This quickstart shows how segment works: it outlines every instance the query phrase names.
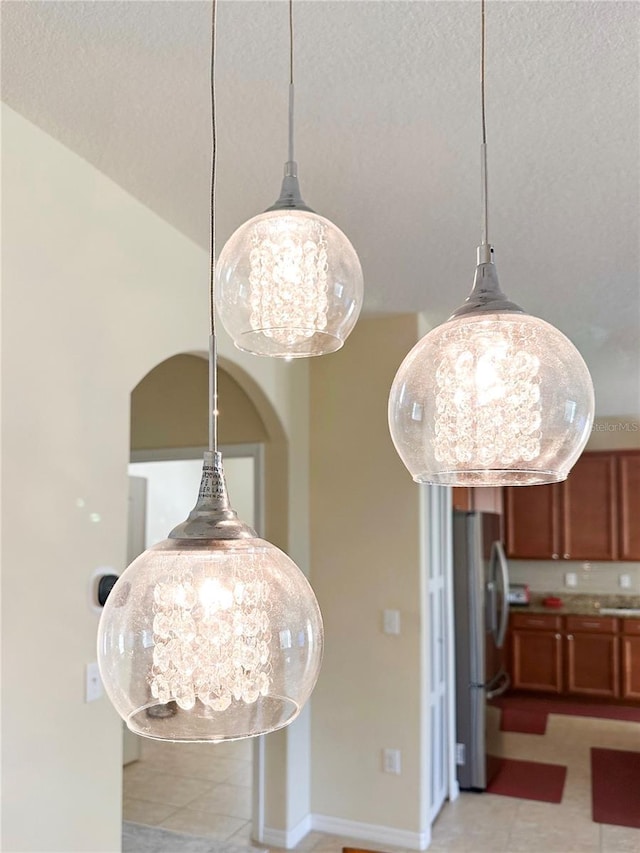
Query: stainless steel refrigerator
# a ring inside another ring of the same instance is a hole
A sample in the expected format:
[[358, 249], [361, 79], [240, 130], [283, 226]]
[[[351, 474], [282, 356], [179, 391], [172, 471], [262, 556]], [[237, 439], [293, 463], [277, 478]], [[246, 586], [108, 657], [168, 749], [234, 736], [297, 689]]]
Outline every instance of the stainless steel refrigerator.
[[489, 513], [455, 511], [453, 522], [453, 552], [456, 683], [456, 729], [458, 782], [461, 789], [483, 791], [497, 770], [501, 751], [498, 709], [487, 705], [487, 701], [507, 691], [510, 683], [504, 659], [504, 644], [508, 621], [508, 598], [509, 584], [507, 563], [500, 535], [500, 516]]

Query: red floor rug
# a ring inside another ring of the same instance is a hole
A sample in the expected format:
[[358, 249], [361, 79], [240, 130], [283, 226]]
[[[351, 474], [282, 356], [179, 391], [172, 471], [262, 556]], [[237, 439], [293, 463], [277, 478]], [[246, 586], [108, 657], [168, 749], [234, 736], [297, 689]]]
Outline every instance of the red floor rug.
[[567, 771], [567, 766], [503, 758], [500, 762], [500, 767], [497, 774], [487, 787], [487, 792], [512, 797], [552, 803], [561, 803]]
[[536, 710], [532, 710], [510, 707], [501, 708], [501, 722], [500, 727], [501, 731], [541, 735], [546, 733], [548, 715], [544, 712]]
[[640, 752], [636, 752], [591, 747], [592, 798], [592, 816], [594, 822], [616, 825], [640, 829]]
[[503, 709], [515, 709], [543, 714], [549, 713], [576, 716], [592, 717], [634, 722], [640, 722], [640, 707], [631, 707], [608, 704], [590, 703], [571, 700], [532, 697], [516, 695], [496, 698], [492, 703]]

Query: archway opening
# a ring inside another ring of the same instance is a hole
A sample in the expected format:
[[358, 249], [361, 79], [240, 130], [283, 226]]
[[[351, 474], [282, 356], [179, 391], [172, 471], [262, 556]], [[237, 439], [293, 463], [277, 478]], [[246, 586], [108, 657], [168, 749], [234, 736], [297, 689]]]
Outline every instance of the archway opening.
[[[183, 832], [240, 844], [262, 837], [264, 822], [264, 745], [261, 739], [213, 745], [160, 743], [139, 738], [125, 730], [124, 802], [125, 846], [129, 834], [155, 827], [157, 831]], [[208, 365], [204, 353], [174, 355], [157, 365], [134, 387], [131, 396], [131, 445], [128, 562], [183, 520], [195, 503], [203, 454], [208, 442]], [[224, 456], [230, 495], [235, 508], [260, 534], [287, 547], [288, 484], [286, 436], [274, 409], [257, 384], [232, 362], [221, 361], [218, 375], [219, 443]], [[129, 839], [135, 849], [136, 838]]]

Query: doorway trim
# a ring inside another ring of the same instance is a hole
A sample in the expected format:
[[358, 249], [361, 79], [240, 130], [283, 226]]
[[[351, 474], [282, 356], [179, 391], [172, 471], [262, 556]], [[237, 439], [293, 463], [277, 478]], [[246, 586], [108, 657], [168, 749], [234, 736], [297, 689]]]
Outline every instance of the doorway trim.
[[421, 776], [420, 823], [422, 832], [430, 839], [431, 826], [446, 799], [455, 800], [458, 794], [455, 758], [455, 710], [454, 641], [452, 583], [452, 558], [451, 489], [435, 486], [423, 486], [420, 490], [420, 551], [421, 697]]

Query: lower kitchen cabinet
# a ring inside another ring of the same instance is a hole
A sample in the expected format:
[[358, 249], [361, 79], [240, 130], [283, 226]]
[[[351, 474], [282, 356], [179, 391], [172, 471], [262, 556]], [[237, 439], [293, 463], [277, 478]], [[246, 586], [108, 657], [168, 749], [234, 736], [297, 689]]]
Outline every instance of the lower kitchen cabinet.
[[619, 684], [619, 639], [617, 635], [617, 619], [602, 617], [594, 618], [578, 616], [567, 616], [565, 621], [566, 635], [566, 689], [568, 693], [595, 697], [618, 698], [620, 693]]
[[560, 632], [560, 618], [544, 615], [514, 614], [511, 619], [512, 628], [510, 645], [511, 653], [511, 670], [512, 685], [515, 689], [561, 693], [563, 684], [562, 673], [562, 636]]
[[580, 696], [598, 699], [640, 701], [640, 620], [619, 620], [615, 618], [569, 616], [563, 617], [546, 614], [513, 613], [510, 622], [510, 668], [513, 690]]
[[627, 619], [623, 621], [622, 648], [622, 699], [640, 701], [640, 620], [633, 620]]

